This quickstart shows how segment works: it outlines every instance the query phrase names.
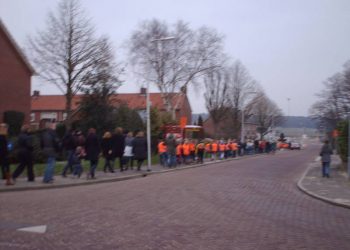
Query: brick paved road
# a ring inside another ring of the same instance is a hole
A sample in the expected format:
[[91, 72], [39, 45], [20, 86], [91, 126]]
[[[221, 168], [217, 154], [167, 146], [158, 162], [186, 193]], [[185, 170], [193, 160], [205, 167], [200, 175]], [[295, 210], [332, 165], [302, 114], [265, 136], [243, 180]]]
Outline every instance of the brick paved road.
[[[307, 163], [315, 158], [316, 148], [311, 148], [301, 151], [288, 151], [272, 156], [264, 156], [219, 164], [121, 182], [52, 190], [31, 191], [0, 194], [0, 249], [195, 249], [241, 249], [294, 249], [334, 249], [341, 250], [350, 249], [350, 210], [334, 206], [312, 198], [300, 192], [296, 187], [296, 182], [306, 168]], [[24, 225], [48, 225], [48, 231], [44, 234], [19, 232], [14, 229]]]

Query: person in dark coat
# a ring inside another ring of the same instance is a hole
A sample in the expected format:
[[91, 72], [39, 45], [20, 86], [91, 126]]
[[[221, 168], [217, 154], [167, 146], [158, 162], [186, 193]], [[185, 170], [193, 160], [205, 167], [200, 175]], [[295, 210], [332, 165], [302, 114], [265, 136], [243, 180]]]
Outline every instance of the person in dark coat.
[[168, 167], [176, 167], [177, 162], [176, 161], [176, 151], [177, 143], [175, 138], [173, 134], [169, 134], [166, 139], [165, 142], [166, 147], [167, 149], [168, 163]]
[[10, 171], [10, 167], [8, 155], [8, 143], [7, 138], [8, 128], [7, 124], [3, 123], [1, 124], [0, 125], [0, 162], [2, 173], [2, 179], [6, 179], [6, 185], [12, 185]]
[[100, 151], [100, 144], [98, 138], [96, 134], [96, 129], [94, 128], [90, 128], [86, 140], [85, 145], [86, 155], [86, 159], [90, 161], [90, 170], [87, 178], [90, 179], [95, 179], [95, 171], [98, 164], [98, 162]]
[[54, 170], [56, 158], [56, 154], [58, 150], [58, 139], [55, 132], [53, 128], [54, 124], [50, 122], [46, 122], [46, 129], [42, 132], [40, 140], [42, 150], [47, 160], [47, 164], [44, 173], [43, 182], [46, 183], [52, 183], [53, 181]]
[[75, 153], [76, 147], [74, 136], [74, 132], [73, 130], [69, 130], [65, 135], [63, 138], [63, 148], [65, 149], [67, 156], [67, 163], [63, 169], [62, 173], [62, 177], [66, 177], [66, 174], [67, 170], [70, 170], [70, 172], [73, 172], [73, 158]]
[[111, 162], [113, 158], [113, 150], [112, 136], [110, 132], [105, 132], [102, 139], [101, 145], [103, 157], [105, 158], [104, 171], [105, 172], [107, 171], [107, 167], [110, 172], [114, 173], [114, 169], [112, 165], [111, 166]]
[[322, 162], [322, 176], [325, 177], [329, 178], [330, 176], [330, 170], [331, 156], [333, 153], [333, 152], [330, 145], [328, 140], [325, 140], [324, 144], [321, 149], [320, 154]]
[[144, 161], [147, 157], [147, 141], [144, 135], [144, 132], [140, 131], [139, 131], [134, 139], [132, 143], [132, 149], [134, 157], [134, 158], [137, 162], [137, 170], [140, 171], [141, 169], [141, 167]]
[[125, 141], [122, 128], [118, 127], [117, 127], [113, 136], [112, 135], [113, 151], [113, 166], [116, 159], [119, 158], [119, 165], [121, 173], [124, 169], [123, 168], [123, 157], [125, 145]]
[[35, 178], [33, 170], [33, 145], [32, 136], [30, 133], [29, 126], [27, 125], [23, 125], [21, 129], [21, 132], [18, 138], [17, 145], [18, 143], [18, 159], [20, 163], [13, 173], [12, 177], [14, 181], [15, 181], [18, 176], [22, 173], [25, 168], [27, 168], [27, 177], [29, 182], [34, 182]]

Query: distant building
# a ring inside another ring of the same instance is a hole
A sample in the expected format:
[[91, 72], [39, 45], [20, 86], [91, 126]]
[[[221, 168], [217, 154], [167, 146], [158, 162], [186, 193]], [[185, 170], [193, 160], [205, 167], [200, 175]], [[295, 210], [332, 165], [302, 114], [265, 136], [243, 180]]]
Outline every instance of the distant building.
[[[67, 116], [65, 112], [66, 98], [62, 95], [40, 95], [40, 92], [34, 91], [31, 101], [31, 123], [34, 125], [39, 125], [41, 120], [49, 119], [53, 119], [59, 122], [65, 120]], [[146, 97], [144, 89], [141, 89], [140, 93], [119, 93], [112, 96], [111, 97], [112, 102], [115, 107], [125, 104], [130, 108], [137, 110], [141, 118], [145, 120], [146, 110]], [[173, 104], [178, 103], [175, 114], [178, 121], [183, 116], [187, 117], [187, 123], [191, 124], [192, 111], [188, 100], [187, 95], [174, 93]], [[156, 107], [161, 112], [166, 112], [166, 109], [160, 93], [150, 93], [150, 99], [152, 107]], [[83, 95], [75, 95], [72, 101], [72, 112], [78, 114], [79, 112], [78, 108]]]
[[[214, 123], [211, 117], [209, 116], [203, 123], [203, 128], [205, 135], [209, 137], [218, 139], [223, 138], [230, 138], [239, 139], [241, 136], [241, 131], [238, 132], [233, 130], [233, 123], [232, 119], [228, 118], [224, 119], [217, 124], [214, 124]], [[257, 123], [252, 120], [254, 119], [248, 119], [244, 124], [244, 137], [248, 139], [255, 139], [257, 136], [257, 127], [258, 127]], [[236, 137], [235, 135], [236, 132]]]
[[0, 122], [3, 122], [3, 118], [4, 112], [11, 110], [25, 113], [25, 122], [29, 122], [29, 119], [31, 103], [30, 91], [31, 87], [31, 77], [34, 73], [34, 69], [33, 69], [16, 43], [0, 19], [0, 84], [1, 88], [0, 95]]

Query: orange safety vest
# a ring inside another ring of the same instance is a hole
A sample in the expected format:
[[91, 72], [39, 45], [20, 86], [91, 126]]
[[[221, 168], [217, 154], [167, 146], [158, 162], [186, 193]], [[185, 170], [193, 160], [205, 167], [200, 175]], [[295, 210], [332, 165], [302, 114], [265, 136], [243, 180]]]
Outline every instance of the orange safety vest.
[[205, 146], [206, 153], [207, 152], [211, 152], [211, 144], [209, 143], [208, 142]]
[[217, 143], [213, 143], [211, 144], [212, 152], [217, 152], [218, 150], [218, 144]]
[[229, 143], [225, 145], [226, 147], [226, 151], [228, 151], [233, 150], [231, 148], [231, 144]]
[[226, 145], [224, 144], [219, 144], [219, 148], [220, 152], [224, 152], [226, 148]]
[[194, 143], [189, 143], [189, 148], [191, 152], [194, 152], [196, 148]]
[[237, 143], [233, 143], [232, 142], [231, 147], [233, 151], [237, 151], [238, 149], [238, 144]]
[[165, 142], [160, 142], [158, 145], [158, 152], [159, 154], [164, 153], [167, 151], [167, 148], [165, 144], [163, 143]]
[[183, 144], [182, 148], [183, 146], [183, 155], [188, 156], [186, 155], [190, 155], [190, 145], [188, 144]]
[[183, 148], [182, 144], [178, 144], [180, 145], [177, 145], [176, 150], [176, 155], [180, 156], [182, 154], [182, 150]]

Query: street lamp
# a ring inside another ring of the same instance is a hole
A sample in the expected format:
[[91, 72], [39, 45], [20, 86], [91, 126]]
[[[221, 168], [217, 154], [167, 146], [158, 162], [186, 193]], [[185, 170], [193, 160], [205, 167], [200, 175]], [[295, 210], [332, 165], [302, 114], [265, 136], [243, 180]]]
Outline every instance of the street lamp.
[[[149, 81], [147, 81], [146, 98], [146, 107], [147, 125], [147, 171], [151, 171], [151, 133], [150, 106], [150, 98], [149, 85]], [[175, 37], [166, 37], [162, 38], [153, 39], [149, 42], [161, 42], [175, 39]]]

